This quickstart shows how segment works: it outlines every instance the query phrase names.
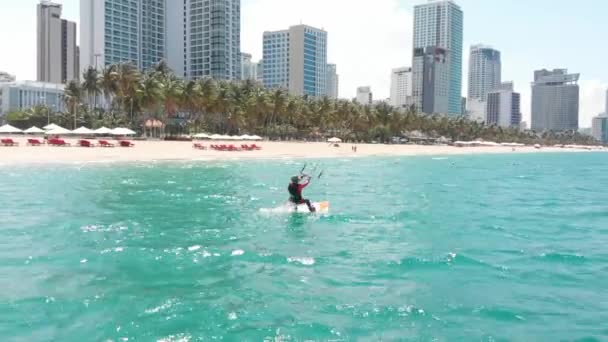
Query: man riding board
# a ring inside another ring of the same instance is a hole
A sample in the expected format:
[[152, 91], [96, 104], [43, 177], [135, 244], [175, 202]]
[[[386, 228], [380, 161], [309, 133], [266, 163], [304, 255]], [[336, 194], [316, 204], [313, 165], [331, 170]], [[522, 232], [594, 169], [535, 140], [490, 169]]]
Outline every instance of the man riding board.
[[[295, 204], [297, 210], [297, 205], [305, 203], [311, 212], [315, 212], [316, 210], [315, 208], [308, 199], [303, 199], [302, 192], [305, 187], [309, 185], [311, 177], [306, 175], [301, 176], [294, 176], [291, 178], [291, 182], [288, 187], [288, 192], [289, 190], [290, 197], [289, 201]], [[305, 184], [300, 182], [305, 179]]]

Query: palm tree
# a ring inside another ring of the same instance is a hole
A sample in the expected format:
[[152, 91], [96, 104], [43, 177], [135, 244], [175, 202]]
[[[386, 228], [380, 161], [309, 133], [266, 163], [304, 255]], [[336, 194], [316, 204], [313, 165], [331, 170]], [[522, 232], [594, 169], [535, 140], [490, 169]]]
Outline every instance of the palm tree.
[[[88, 98], [87, 101], [89, 105], [89, 109], [95, 109], [97, 106], [97, 97], [101, 91], [100, 88], [99, 76], [98, 72], [95, 68], [90, 66], [84, 71], [83, 76], [83, 82], [82, 87], [86, 93]], [[93, 101], [90, 100], [93, 99]]]
[[100, 90], [103, 94], [105, 99], [105, 106], [107, 110], [112, 108], [113, 97], [118, 93], [118, 78], [117, 65], [112, 65], [103, 69], [100, 76], [99, 82], [99, 86]]
[[74, 119], [74, 123], [73, 128], [76, 129], [77, 121], [76, 123], [77, 113], [77, 108], [81, 105], [82, 101], [83, 93], [82, 88], [78, 81], [74, 80], [69, 82], [66, 86], [64, 90], [63, 100], [65, 104], [68, 109], [68, 112], [72, 115]]
[[138, 92], [138, 88], [141, 75], [135, 66], [130, 63], [120, 63], [117, 68], [117, 75], [116, 79], [117, 83], [118, 97], [120, 101], [120, 106], [124, 114], [129, 113], [129, 122], [133, 125], [133, 112], [135, 105], [135, 97]]

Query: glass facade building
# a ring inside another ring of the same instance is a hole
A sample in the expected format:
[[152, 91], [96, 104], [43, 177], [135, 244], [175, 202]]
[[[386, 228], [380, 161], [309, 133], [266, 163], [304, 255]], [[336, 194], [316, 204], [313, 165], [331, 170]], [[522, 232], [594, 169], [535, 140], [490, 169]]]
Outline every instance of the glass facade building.
[[[415, 6], [414, 15], [414, 47], [413, 78], [414, 82], [422, 82], [424, 70], [420, 69], [424, 64], [416, 60], [429, 48], [445, 50], [445, 62], [447, 67], [442, 71], [445, 75], [435, 75], [439, 79], [447, 79], [447, 86], [448, 106], [447, 113], [442, 114], [462, 115], [461, 97], [462, 87], [462, 60], [463, 38], [463, 13], [459, 6], [450, 0], [430, 0], [425, 4]], [[423, 88], [422, 84], [414, 85], [413, 100], [418, 109], [422, 111], [422, 102], [424, 94], [420, 92]], [[429, 104], [427, 108], [439, 108], [443, 107]]]

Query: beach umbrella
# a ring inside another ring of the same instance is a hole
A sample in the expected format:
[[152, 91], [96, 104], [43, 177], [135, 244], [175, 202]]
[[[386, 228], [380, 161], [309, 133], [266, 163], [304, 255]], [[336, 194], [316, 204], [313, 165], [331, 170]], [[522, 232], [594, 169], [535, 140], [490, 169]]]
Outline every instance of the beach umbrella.
[[102, 127], [94, 131], [95, 134], [103, 135], [107, 135], [112, 134], [112, 130], [108, 128], [104, 127]]
[[69, 130], [59, 126], [56, 127], [56, 128], [49, 130], [46, 131], [45, 134], [50, 135], [61, 135], [72, 134], [72, 131]]
[[19, 129], [8, 124], [7, 124], [0, 127], [0, 133], [9, 133], [7, 134], [16, 133], [22, 133], [22, 130]]
[[250, 140], [263, 140], [263, 138], [259, 136], [255, 135], [253, 136], [252, 137], [251, 135]]
[[335, 137], [328, 139], [328, 142], [333, 143], [337, 143], [342, 142], [342, 140], [336, 137]]
[[77, 129], [72, 132], [73, 134], [84, 135], [92, 135], [96, 132], [83, 126]]
[[241, 138], [239, 139], [244, 140], [251, 140], [251, 136], [249, 135], [243, 135], [239, 137]]
[[211, 137], [208, 134], [204, 133], [198, 133], [193, 136], [194, 138], [203, 139], [208, 139]]
[[43, 127], [44, 130], [46, 131], [58, 128], [60, 128], [62, 127], [53, 123]]
[[216, 134], [213, 135], [209, 137], [211, 138], [209, 139], [214, 140], [222, 140], [223, 138], [223, 136]]
[[24, 131], [24, 133], [29, 134], [42, 134], [46, 132], [44, 130], [39, 128], [35, 126], [32, 127]]
[[127, 128], [123, 128], [119, 127], [112, 130], [110, 134], [119, 136], [134, 135], [137, 133]]
[[231, 137], [227, 135], [221, 135], [221, 140], [231, 140]]

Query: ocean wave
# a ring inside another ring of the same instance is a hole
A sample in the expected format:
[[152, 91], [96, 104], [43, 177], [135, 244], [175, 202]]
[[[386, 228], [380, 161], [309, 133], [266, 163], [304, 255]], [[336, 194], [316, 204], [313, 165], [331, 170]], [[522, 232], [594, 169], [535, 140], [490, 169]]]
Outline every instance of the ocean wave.
[[551, 262], [555, 262], [564, 263], [577, 264], [584, 263], [588, 261], [586, 257], [582, 255], [578, 254], [563, 253], [555, 252], [551, 252], [549, 253], [544, 253], [540, 254], [539, 259]]

